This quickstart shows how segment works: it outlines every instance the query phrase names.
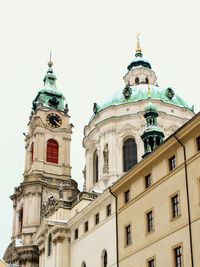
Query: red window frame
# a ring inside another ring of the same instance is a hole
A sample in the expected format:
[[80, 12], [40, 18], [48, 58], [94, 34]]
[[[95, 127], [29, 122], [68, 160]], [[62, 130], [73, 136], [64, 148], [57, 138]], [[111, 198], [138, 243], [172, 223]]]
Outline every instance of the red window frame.
[[50, 138], [47, 142], [46, 160], [48, 162], [58, 164], [58, 144], [55, 140], [51, 139]]

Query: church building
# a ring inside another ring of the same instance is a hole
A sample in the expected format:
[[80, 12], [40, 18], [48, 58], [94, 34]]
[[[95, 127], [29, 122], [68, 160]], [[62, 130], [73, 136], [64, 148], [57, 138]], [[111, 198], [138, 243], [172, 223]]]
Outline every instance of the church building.
[[[73, 125], [68, 114], [69, 110], [64, 95], [56, 88], [56, 77], [54, 73], [52, 60], [48, 64], [48, 69], [44, 79], [44, 84], [33, 101], [31, 114], [28, 123], [28, 129], [25, 135], [25, 143], [26, 153], [23, 180], [15, 189], [11, 199], [13, 203], [13, 224], [11, 241], [4, 255], [4, 259], [7, 263], [22, 267], [89, 267], [134, 266], [132, 265], [120, 265], [119, 258], [120, 253], [119, 249], [120, 233], [124, 231], [124, 222], [119, 223], [117, 215], [118, 211], [117, 186], [118, 182], [126, 181], [129, 174], [134, 175], [134, 170], [140, 167], [143, 162], [147, 162], [154, 152], [162, 149], [163, 145], [170, 136], [195, 115], [193, 110], [171, 87], [159, 88], [157, 77], [149, 61], [144, 58], [139, 39], [137, 39], [136, 51], [124, 77], [125, 86], [114, 94], [112, 98], [102, 104], [94, 103], [92, 116], [84, 129], [83, 145], [85, 152], [84, 186], [81, 192], [71, 174], [70, 147]], [[126, 183], [121, 189], [128, 203], [131, 196]], [[148, 199], [144, 206], [152, 200]], [[146, 265], [152, 267], [156, 265]]]

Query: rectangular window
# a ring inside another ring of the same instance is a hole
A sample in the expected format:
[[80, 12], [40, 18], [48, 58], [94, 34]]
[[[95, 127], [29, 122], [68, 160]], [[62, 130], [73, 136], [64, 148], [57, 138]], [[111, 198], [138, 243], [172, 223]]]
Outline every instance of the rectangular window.
[[87, 232], [89, 228], [88, 226], [88, 222], [87, 220], [84, 224], [84, 232]]
[[176, 159], [175, 155], [173, 156], [169, 159], [169, 170], [171, 171], [175, 169], [176, 167]]
[[182, 267], [183, 265], [182, 252], [182, 248], [183, 247], [179, 246], [175, 248], [174, 251], [174, 259], [175, 267]]
[[96, 225], [99, 224], [99, 214], [98, 212], [95, 216], [95, 223]]
[[197, 151], [200, 151], [200, 136], [196, 138]]
[[124, 201], [125, 203], [129, 202], [130, 198], [130, 190], [128, 190], [124, 192]]
[[155, 263], [155, 259], [152, 259], [148, 261], [148, 267], [155, 267], [156, 266]]
[[130, 245], [132, 243], [131, 236], [131, 225], [129, 225], [125, 227], [125, 241], [126, 245]]
[[153, 219], [153, 211], [149, 211], [146, 215], [147, 223], [147, 231], [148, 233], [153, 231], [154, 230]]
[[78, 237], [78, 229], [79, 228], [75, 229], [75, 234], [74, 238], [77, 239]]
[[107, 205], [106, 209], [107, 217], [111, 215], [111, 204]]
[[179, 216], [180, 215], [179, 206], [179, 195], [177, 194], [172, 197], [171, 198], [172, 212], [172, 217], [174, 218]]
[[151, 175], [152, 174], [149, 174], [145, 176], [145, 188], [146, 188], [150, 187], [152, 182]]

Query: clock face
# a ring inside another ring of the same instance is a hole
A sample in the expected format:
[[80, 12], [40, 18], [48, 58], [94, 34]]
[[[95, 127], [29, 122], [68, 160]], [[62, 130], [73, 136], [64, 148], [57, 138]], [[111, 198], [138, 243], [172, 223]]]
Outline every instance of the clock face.
[[48, 125], [52, 127], [57, 128], [61, 126], [62, 124], [62, 120], [58, 114], [54, 113], [51, 113], [47, 115], [46, 120]]

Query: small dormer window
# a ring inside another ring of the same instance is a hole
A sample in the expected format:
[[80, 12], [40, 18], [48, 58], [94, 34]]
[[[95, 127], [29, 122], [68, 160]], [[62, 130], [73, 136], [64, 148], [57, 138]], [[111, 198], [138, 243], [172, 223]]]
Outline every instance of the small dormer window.
[[135, 84], [138, 85], [139, 85], [139, 78], [137, 76], [135, 79]]

